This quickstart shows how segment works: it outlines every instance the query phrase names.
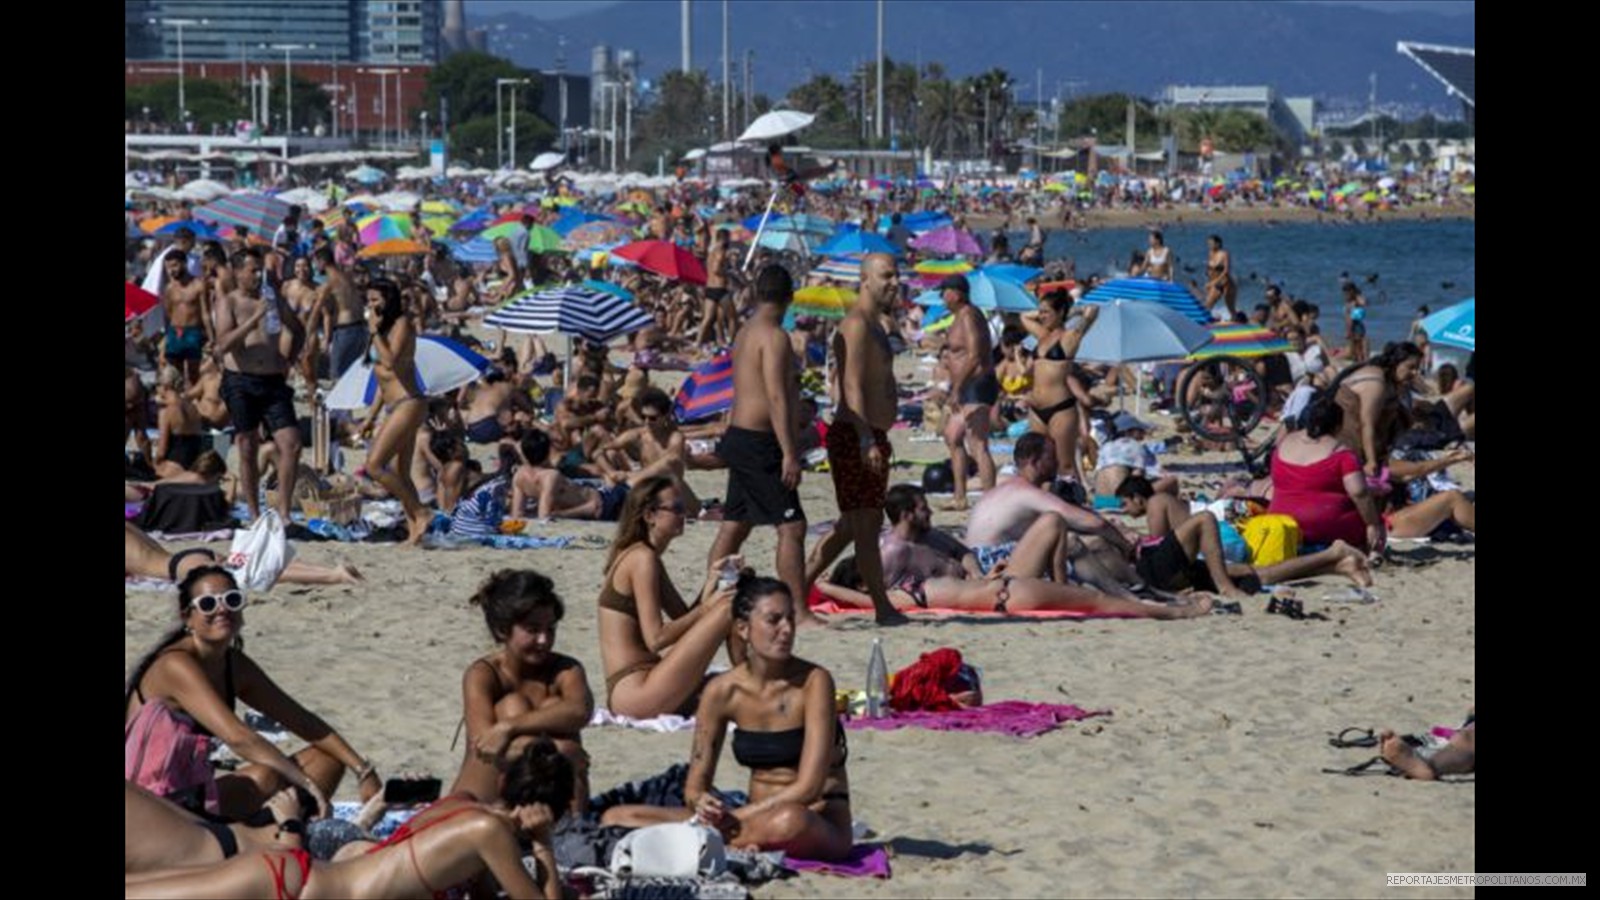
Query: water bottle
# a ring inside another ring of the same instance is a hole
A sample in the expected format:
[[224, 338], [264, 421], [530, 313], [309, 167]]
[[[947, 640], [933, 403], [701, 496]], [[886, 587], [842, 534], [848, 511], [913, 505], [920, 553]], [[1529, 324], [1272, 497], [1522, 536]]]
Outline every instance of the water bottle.
[[867, 715], [872, 718], [881, 718], [888, 713], [888, 672], [880, 638], [873, 638], [867, 673], [865, 692], [867, 699]]
[[264, 297], [263, 300], [267, 305], [264, 319], [265, 333], [270, 336], [277, 336], [282, 330], [282, 323], [280, 318], [276, 301]]
[[736, 586], [740, 576], [739, 559], [731, 557], [725, 560], [720, 569], [718, 579], [718, 591], [726, 590]]

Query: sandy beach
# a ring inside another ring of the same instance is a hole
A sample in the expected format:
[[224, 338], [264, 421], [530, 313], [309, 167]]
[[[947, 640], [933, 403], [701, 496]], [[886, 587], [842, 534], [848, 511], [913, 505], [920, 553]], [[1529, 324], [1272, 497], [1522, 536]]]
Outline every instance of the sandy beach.
[[[1341, 578], [1301, 583], [1297, 594], [1328, 621], [1296, 621], [1265, 614], [1265, 594], [1246, 605], [1245, 614], [1186, 621], [925, 621], [880, 633], [861, 617], [800, 635], [796, 652], [830, 667], [842, 688], [862, 685], [872, 636], [882, 635], [891, 669], [903, 668], [923, 652], [950, 645], [983, 670], [986, 699], [1073, 703], [1114, 712], [1032, 739], [910, 730], [851, 733], [850, 771], [856, 812], [894, 854], [892, 880], [866, 883], [810, 874], [760, 888], [757, 896], [1369, 896], [1383, 890], [1385, 872], [1469, 872], [1475, 869], [1475, 786], [1325, 775], [1318, 769], [1362, 762], [1374, 751], [1332, 749], [1325, 739], [1344, 726], [1389, 727], [1408, 733], [1458, 723], [1475, 697], [1475, 561], [1470, 546], [1397, 544], [1400, 554], [1433, 563], [1422, 568], [1388, 567], [1377, 573], [1376, 605], [1344, 605], [1323, 600], [1348, 586]], [[469, 661], [492, 647], [480, 614], [465, 601], [485, 574], [502, 567], [533, 567], [553, 577], [568, 607], [556, 648], [583, 661], [592, 687], [603, 689], [594, 606], [612, 525], [560, 523], [538, 533], [586, 536], [583, 550], [410, 550], [389, 544], [297, 544], [302, 560], [355, 563], [370, 579], [363, 587], [282, 586], [253, 598], [245, 613], [248, 650], [283, 687], [339, 729], [388, 776], [412, 769], [453, 779], [463, 751], [450, 743], [461, 713], [460, 677]], [[596, 792], [688, 759], [690, 736], [601, 728], [586, 731]], [[125, 593], [125, 671], [174, 619], [173, 594]], [[717, 524], [693, 522], [667, 555], [668, 570], [680, 587], [699, 583]], [[813, 524], [837, 515], [829, 477], [811, 472], [801, 485], [805, 509]], [[1193, 491], [1226, 455], [1163, 457]], [[897, 455], [943, 457], [942, 444], [910, 442], [916, 431], [893, 431]], [[744, 551], [752, 564], [771, 569], [773, 534], [757, 530]], [[747, 775], [726, 751], [717, 778], [722, 788], [744, 788]], [[689, 479], [703, 498], [724, 495], [724, 474], [699, 472]], [[920, 478], [920, 468], [902, 468], [895, 480]], [[939, 513], [936, 525], [956, 526], [955, 514]], [[348, 780], [336, 799], [355, 799]], [[1469, 889], [1446, 889], [1437, 896], [1465, 896]], [[1472, 487], [1470, 465], [1457, 475]], [[915, 364], [901, 358], [902, 380]]]

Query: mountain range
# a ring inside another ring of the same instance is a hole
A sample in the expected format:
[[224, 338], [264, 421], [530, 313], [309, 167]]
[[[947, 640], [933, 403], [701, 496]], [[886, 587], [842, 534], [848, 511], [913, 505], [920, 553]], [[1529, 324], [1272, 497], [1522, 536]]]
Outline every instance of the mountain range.
[[[1155, 97], [1166, 85], [1266, 84], [1285, 95], [1366, 101], [1371, 73], [1377, 73], [1379, 102], [1451, 106], [1441, 85], [1394, 49], [1400, 39], [1473, 47], [1476, 16], [1460, 13], [1461, 4], [1439, 4], [1439, 12], [1408, 5], [1393, 10], [1305, 3], [1076, 0], [1007, 3], [1002, 0], [896, 0], [885, 5], [885, 54], [896, 61], [940, 62], [951, 76], [965, 76], [1000, 66], [1014, 76], [1020, 101], [1030, 101], [1042, 68], [1044, 97], [1120, 91]], [[755, 90], [776, 97], [814, 75], [829, 73], [841, 78], [874, 55], [875, 3], [858, 0], [807, 0], [803, 2], [732, 2], [730, 33], [735, 81], [746, 50], [754, 51]], [[476, 17], [469, 6], [469, 26], [489, 29], [491, 50], [527, 67], [554, 69], [560, 40], [565, 39], [566, 71], [589, 72], [592, 48], [601, 43], [638, 52], [642, 77], [654, 80], [679, 64], [680, 4], [669, 0], [626, 0], [550, 22], [511, 11]], [[721, 2], [696, 0], [693, 5], [693, 64], [720, 79]]]

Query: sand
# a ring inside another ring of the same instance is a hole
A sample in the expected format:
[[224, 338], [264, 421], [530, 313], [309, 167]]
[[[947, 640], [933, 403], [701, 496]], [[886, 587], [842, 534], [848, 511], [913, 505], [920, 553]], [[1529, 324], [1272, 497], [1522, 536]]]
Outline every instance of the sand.
[[[1449, 544], [1406, 550], [1439, 561], [1426, 568], [1386, 568], [1377, 575], [1378, 604], [1345, 606], [1318, 599], [1344, 589], [1344, 579], [1320, 579], [1298, 589], [1309, 611], [1326, 611], [1330, 621], [1296, 621], [1264, 614], [1265, 596], [1246, 604], [1245, 615], [1182, 621], [927, 621], [880, 632], [859, 619], [801, 635], [796, 652], [829, 667], [842, 687], [863, 683], [871, 637], [882, 635], [891, 668], [907, 666], [921, 652], [952, 645], [983, 670], [987, 698], [1069, 703], [1115, 712], [1031, 740], [910, 730], [851, 733], [850, 771], [856, 812], [893, 849], [893, 880], [869, 883], [809, 875], [765, 886], [757, 896], [1367, 896], [1383, 891], [1386, 872], [1469, 872], [1475, 869], [1475, 786], [1319, 774], [1320, 767], [1360, 763], [1373, 751], [1330, 749], [1327, 735], [1349, 725], [1413, 731], [1457, 723], [1474, 700], [1474, 551]], [[319, 563], [352, 562], [370, 578], [363, 587], [312, 588], [284, 585], [253, 598], [245, 614], [248, 651], [292, 695], [333, 724], [387, 776], [414, 769], [452, 780], [463, 752], [450, 741], [461, 713], [459, 682], [467, 663], [492, 647], [480, 613], [465, 603], [483, 576], [501, 567], [534, 567], [553, 577], [568, 607], [556, 648], [583, 661], [593, 687], [603, 689], [595, 609], [604, 549], [437, 551], [329, 543], [297, 545], [300, 558]], [[605, 728], [586, 731], [596, 792], [688, 759], [690, 736]], [[130, 667], [174, 617], [173, 596], [130, 592], [125, 597], [125, 666]], [[716, 523], [691, 523], [666, 556], [671, 578], [687, 592], [701, 581]], [[837, 514], [827, 475], [807, 474], [801, 489], [812, 522]], [[747, 559], [770, 571], [774, 545], [771, 531], [756, 531], [746, 548]], [[725, 751], [717, 781], [722, 788], [743, 788], [747, 775]], [[897, 452], [941, 457], [940, 444], [907, 443], [914, 431], [894, 431]], [[702, 496], [724, 496], [723, 473], [693, 473], [690, 480]], [[568, 523], [544, 528], [550, 533], [610, 536], [612, 525]], [[1172, 455], [1164, 461], [1180, 470], [1227, 458]], [[1466, 896], [1469, 889], [1439, 889], [1429, 896]], [[936, 525], [957, 525], [954, 514], [938, 513]], [[337, 797], [353, 800], [356, 787], [346, 782]], [[1470, 465], [1457, 475], [1471, 485]]]

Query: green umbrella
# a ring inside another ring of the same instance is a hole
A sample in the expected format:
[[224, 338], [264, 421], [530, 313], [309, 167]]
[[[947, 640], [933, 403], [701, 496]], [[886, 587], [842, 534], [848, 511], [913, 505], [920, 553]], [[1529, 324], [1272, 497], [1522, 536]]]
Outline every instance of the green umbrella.
[[551, 228], [543, 225], [535, 225], [529, 232], [528, 250], [536, 254], [565, 252], [564, 239], [561, 235]]

